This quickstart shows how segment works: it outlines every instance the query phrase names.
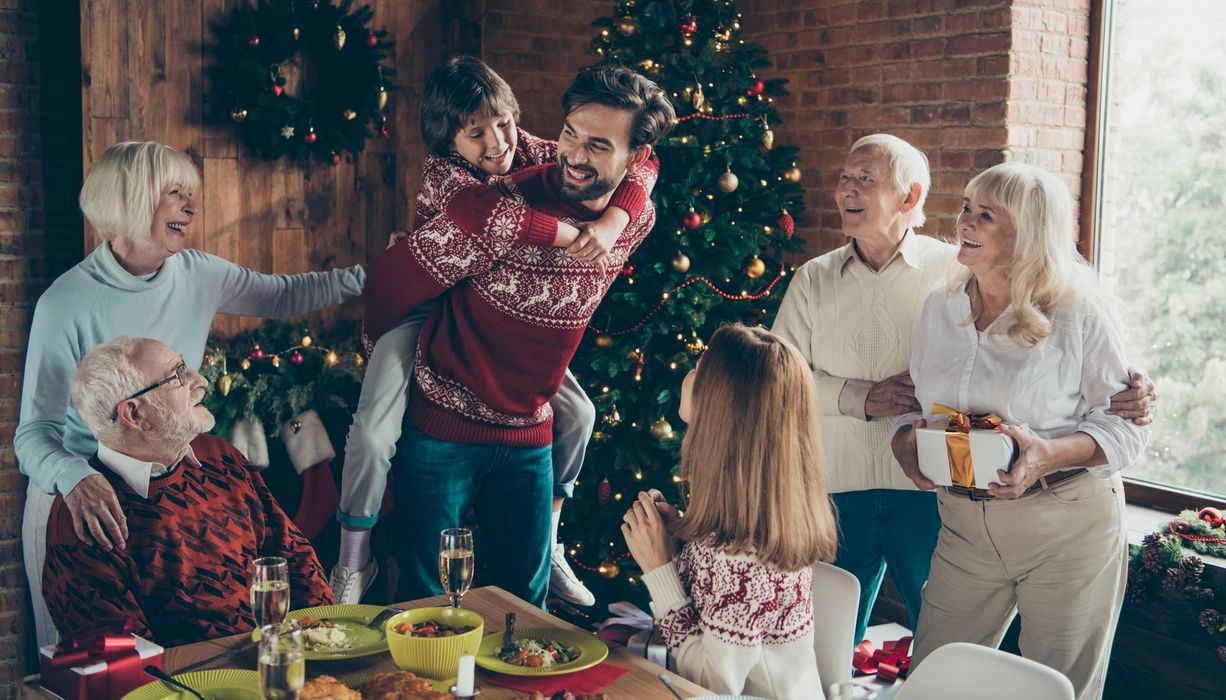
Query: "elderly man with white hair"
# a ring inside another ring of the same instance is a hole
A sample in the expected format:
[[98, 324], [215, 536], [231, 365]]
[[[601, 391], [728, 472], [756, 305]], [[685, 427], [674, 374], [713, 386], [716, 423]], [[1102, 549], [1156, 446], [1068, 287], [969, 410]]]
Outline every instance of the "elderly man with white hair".
[[249, 597], [253, 559], [269, 555], [287, 559], [293, 603], [302, 607], [331, 604], [334, 598], [312, 546], [276, 502], [259, 475], [238, 450], [218, 437], [203, 434], [214, 426], [214, 417], [202, 403], [208, 381], [188, 366], [182, 356], [158, 340], [122, 336], [97, 346], [83, 358], [72, 387], [72, 401], [99, 444], [89, 466], [106, 478], [129, 525], [125, 546], [104, 548], [78, 535], [63, 495], [55, 497], [48, 520], [46, 557], [43, 573], [43, 595], [57, 630], [67, 636], [95, 627], [99, 618], [131, 618], [135, 632], [167, 647], [250, 631], [255, 623]]
[[[855, 141], [841, 168], [835, 194], [844, 234], [850, 239], [846, 245], [810, 260], [797, 270], [771, 330], [795, 344], [811, 365], [819, 396], [829, 487], [839, 513], [841, 535], [835, 564], [856, 575], [861, 588], [855, 642], [861, 642], [887, 566], [907, 612], [914, 631], [940, 525], [935, 495], [918, 489], [900, 468], [891, 451], [891, 417], [920, 410], [908, 372], [912, 336], [925, 298], [959, 269], [954, 246], [914, 232], [925, 220], [923, 208], [931, 184], [927, 157], [916, 148], [895, 136], [877, 133]], [[1148, 424], [1153, 386], [1140, 372], [1133, 372], [1133, 387], [1113, 397], [1112, 406], [1120, 416]]]

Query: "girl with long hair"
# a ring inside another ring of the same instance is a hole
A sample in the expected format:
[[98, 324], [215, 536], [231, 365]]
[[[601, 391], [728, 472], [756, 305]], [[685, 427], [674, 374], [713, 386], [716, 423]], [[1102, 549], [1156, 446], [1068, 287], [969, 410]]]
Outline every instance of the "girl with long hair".
[[681, 448], [680, 476], [688, 487], [688, 501], [683, 518], [656, 490], [640, 494], [624, 518], [623, 533], [651, 594], [657, 622], [678, 673], [716, 692], [756, 694], [781, 699], [822, 697], [813, 644], [812, 565], [834, 558], [837, 541], [835, 517], [828, 497], [819, 429], [817, 401], [807, 365], [794, 346], [763, 329], [734, 325], [719, 328], [698, 365], [684, 380], [679, 415], [690, 425]]

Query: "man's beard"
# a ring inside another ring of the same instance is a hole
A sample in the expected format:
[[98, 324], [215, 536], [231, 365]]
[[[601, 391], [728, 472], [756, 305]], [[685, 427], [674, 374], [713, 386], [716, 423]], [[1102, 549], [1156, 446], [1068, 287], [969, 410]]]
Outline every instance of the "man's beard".
[[212, 429], [215, 424], [215, 419], [210, 412], [207, 417], [199, 416], [194, 412], [194, 406], [188, 413], [181, 413], [160, 402], [153, 402], [157, 410], [157, 420], [153, 429], [154, 438], [162, 442], [172, 444], [186, 444], [191, 442], [195, 437]]
[[[581, 204], [601, 197], [613, 191], [618, 184], [612, 180], [602, 179], [597, 171], [591, 167], [570, 165], [564, 156], [559, 156], [558, 172], [562, 198], [570, 203]], [[568, 182], [563, 171], [567, 167], [583, 172], [591, 172], [594, 176], [590, 183], [584, 187], [580, 187]]]

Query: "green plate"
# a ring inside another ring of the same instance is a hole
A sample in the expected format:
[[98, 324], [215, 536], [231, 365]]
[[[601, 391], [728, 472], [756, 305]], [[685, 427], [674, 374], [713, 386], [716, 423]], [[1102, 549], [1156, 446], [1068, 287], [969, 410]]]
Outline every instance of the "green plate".
[[[232, 669], [217, 669], [173, 675], [175, 679], [197, 690], [209, 700], [262, 700], [263, 696], [260, 688], [259, 675], [256, 671]], [[193, 696], [160, 680], [138, 688], [124, 696], [121, 700], [196, 700]]]
[[[341, 650], [330, 650], [312, 649], [308, 643], [305, 648], [304, 656], [305, 660], [337, 660], [358, 658], [380, 653], [388, 650], [384, 629], [372, 629], [365, 624], [384, 610], [384, 606], [349, 604], [314, 607], [290, 611], [286, 616], [286, 620], [297, 620], [304, 617], [310, 617], [316, 620], [326, 620], [336, 623], [344, 629], [351, 642], [350, 648]], [[252, 631], [252, 641], [259, 641], [259, 629]]]
[[608, 648], [603, 641], [591, 634], [576, 630], [568, 630], [552, 628], [527, 628], [514, 630], [513, 640], [538, 639], [558, 642], [577, 648], [581, 654], [573, 661], [544, 668], [530, 668], [507, 663], [498, 658], [497, 652], [502, 645], [503, 636], [501, 632], [485, 636], [477, 652], [476, 664], [489, 671], [510, 675], [527, 676], [548, 676], [561, 675], [589, 668], [603, 661], [608, 656]]

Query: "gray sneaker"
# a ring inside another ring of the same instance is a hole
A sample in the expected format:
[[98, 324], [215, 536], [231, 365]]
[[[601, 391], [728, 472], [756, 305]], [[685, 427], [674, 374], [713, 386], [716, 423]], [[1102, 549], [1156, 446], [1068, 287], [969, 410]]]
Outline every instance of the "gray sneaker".
[[566, 559], [564, 545], [559, 542], [553, 545], [551, 553], [551, 560], [549, 589], [557, 597], [568, 602], [581, 606], [593, 606], [596, 601], [594, 594], [578, 579]]
[[377, 562], [373, 557], [366, 566], [360, 569], [354, 569], [338, 565], [332, 569], [329, 580], [329, 584], [333, 592], [337, 604], [359, 604], [362, 597], [372, 584], [378, 572]]

